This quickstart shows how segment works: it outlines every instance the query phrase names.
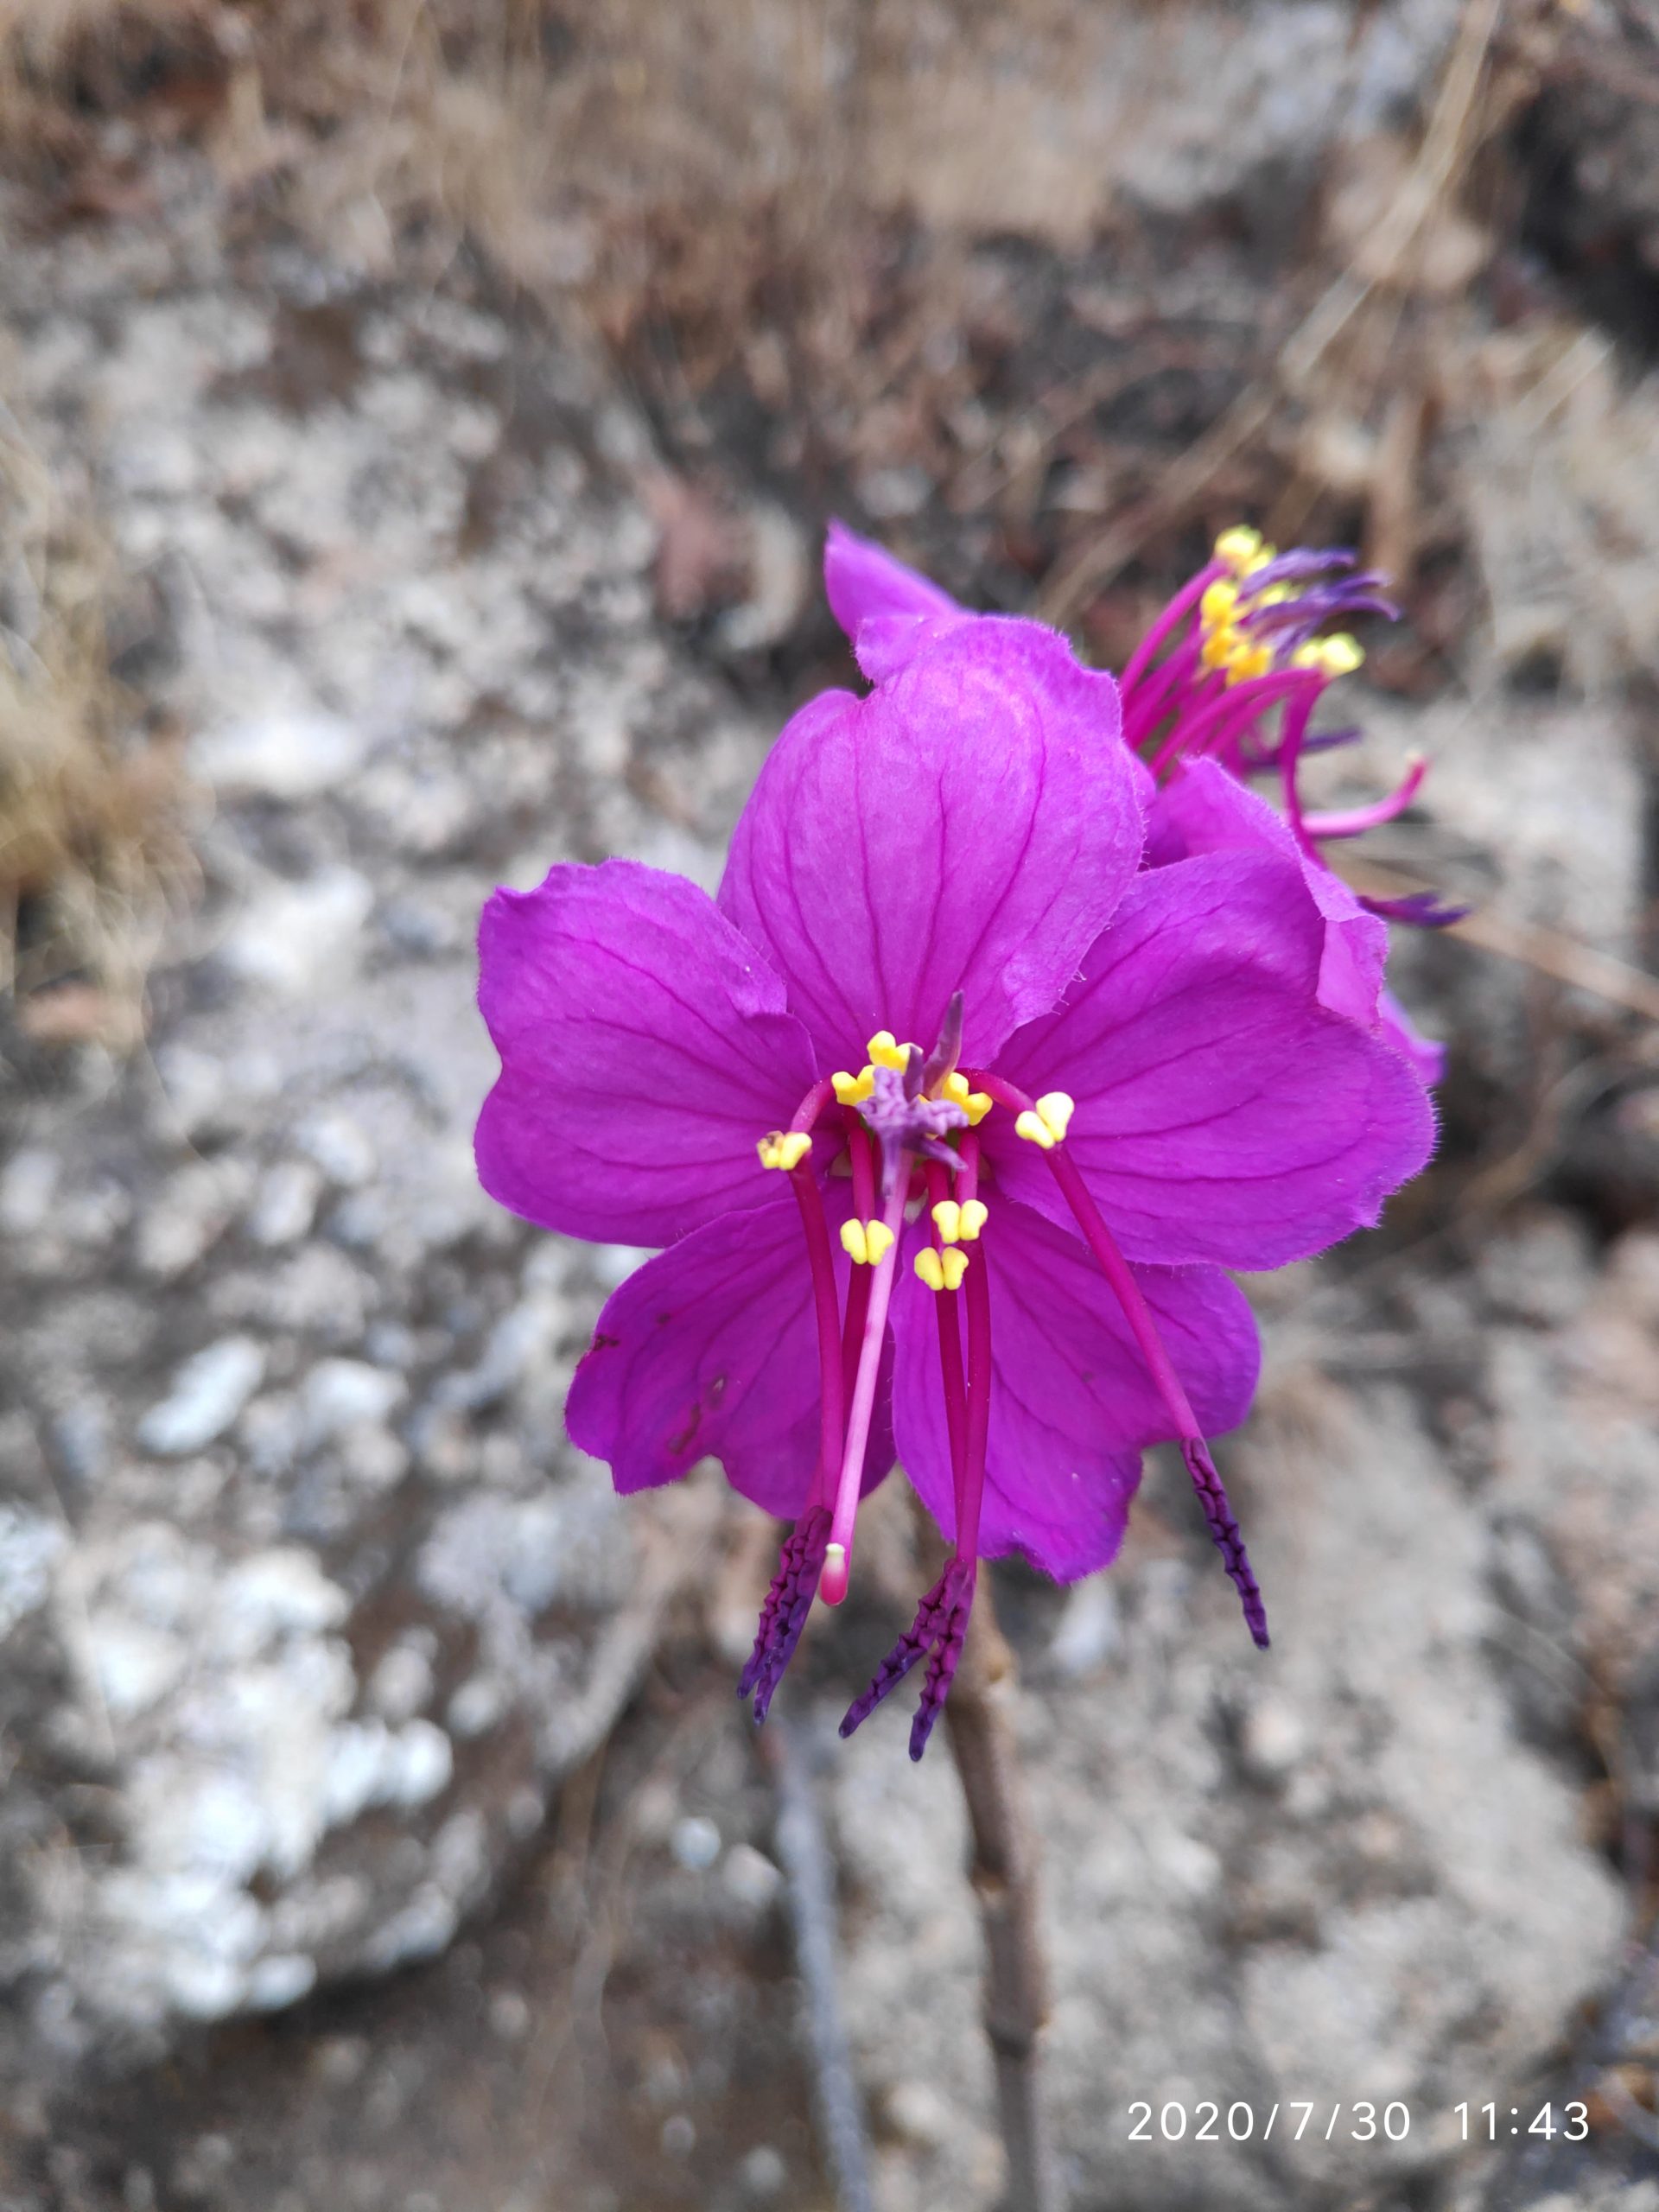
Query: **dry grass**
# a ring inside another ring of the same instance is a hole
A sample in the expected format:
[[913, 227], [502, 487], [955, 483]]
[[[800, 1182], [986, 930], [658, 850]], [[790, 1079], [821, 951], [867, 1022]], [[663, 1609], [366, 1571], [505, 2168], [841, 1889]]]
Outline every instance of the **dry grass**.
[[[857, 512], [868, 487], [906, 477], [924, 486], [913, 550], [950, 546], [979, 568], [950, 581], [1084, 623], [1109, 658], [1137, 626], [1155, 573], [1217, 522], [1251, 506], [1281, 533], [1361, 534], [1395, 574], [1470, 575], [1467, 489], [1444, 464], [1447, 361], [1466, 357], [1470, 291], [1503, 229], [1479, 192], [1479, 162], [1547, 60], [1554, 0], [1471, 0], [1438, 98], [1414, 130], [1338, 149], [1313, 229], [1271, 265], [1236, 261], [1232, 306], [1166, 314], [1160, 271], [1089, 251], [1116, 222], [1112, 162], [1166, 124], [1180, 10], [1045, 0], [0, 0], [0, 166], [46, 184], [54, 204], [91, 215], [124, 212], [138, 143], [190, 137], [213, 158], [229, 201], [257, 200], [378, 276], [439, 264], [464, 244], [603, 346], [652, 410], [671, 461], [786, 476], [813, 504]], [[90, 602], [78, 603], [23, 674], [0, 675], [1, 841], [28, 858], [28, 880], [67, 918], [108, 877], [110, 914], [137, 896], [120, 846], [111, 807], [147, 807], [148, 755], [112, 778], [83, 765], [109, 759], [111, 721]], [[1418, 635], [1456, 634], [1470, 587], [1441, 613], [1411, 601]], [[81, 916], [64, 941], [85, 961], [92, 938], [108, 929]], [[1230, 410], [1203, 396], [1160, 416], [1166, 391], [1236, 394]], [[886, 527], [913, 508], [870, 497], [864, 513]], [[137, 827], [125, 850], [149, 853], [151, 829]], [[984, 247], [1016, 237], [1025, 262]], [[1031, 266], [1048, 269], [1033, 314]]]
[[176, 747], [148, 741], [132, 728], [130, 707], [110, 677], [102, 624], [107, 575], [93, 533], [62, 513], [48, 475], [15, 425], [0, 416], [0, 979], [22, 1033], [43, 1045], [93, 1040], [123, 1050], [141, 1037], [143, 978], [168, 893], [188, 867], [178, 818], [179, 779]]

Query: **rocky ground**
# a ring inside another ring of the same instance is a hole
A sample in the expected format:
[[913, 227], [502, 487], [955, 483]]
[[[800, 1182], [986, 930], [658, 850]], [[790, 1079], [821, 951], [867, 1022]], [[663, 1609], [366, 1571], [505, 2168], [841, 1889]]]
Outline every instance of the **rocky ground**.
[[[377, 257], [226, 195], [220, 169], [188, 146], [146, 160], [143, 209], [46, 222], [20, 194], [7, 200], [8, 404], [65, 498], [108, 533], [116, 671], [154, 724], [186, 732], [200, 894], [180, 906], [150, 976], [145, 1049], [11, 1039], [0, 1187], [0, 2205], [7, 2212], [628, 2212], [834, 2202], [817, 2132], [770, 1765], [729, 1693], [767, 1567], [766, 1540], [707, 1480], [626, 1510], [562, 1435], [559, 1403], [599, 1299], [634, 1258], [530, 1236], [476, 1192], [467, 1136], [492, 1063], [472, 1007], [472, 928], [490, 886], [620, 851], [706, 880], [790, 691], [837, 665], [809, 600], [815, 523], [738, 433], [712, 447], [719, 500], [687, 475], [685, 423], [466, 249]], [[1405, 988], [1452, 1045], [1445, 1161], [1376, 1238], [1257, 1287], [1269, 1348], [1261, 1409], [1227, 1459], [1275, 1618], [1274, 1653], [1255, 1655], [1171, 1471], [1153, 1470], [1121, 1565], [1070, 1594], [1004, 1579], [1055, 1974], [1050, 2097], [1072, 2204], [1147, 2212], [1659, 2209], [1659, 1986], [1645, 1945], [1659, 1800], [1659, 1147], [1640, 996], [1652, 873], [1646, 648], [1649, 378], [1590, 324], [1551, 321], [1458, 355], [1488, 399], [1456, 442], [1463, 592], [1485, 591], [1493, 620], [1366, 705], [1369, 789], [1414, 744], [1438, 756], [1428, 810], [1378, 842], [1378, 859], [1480, 894], [1485, 939], [1411, 947]], [[887, 1500], [861, 1599], [812, 1641], [779, 1710], [836, 1858], [846, 2012], [883, 2212], [994, 2202], [998, 2174], [957, 1784], [943, 1755], [912, 1769], [891, 1719], [838, 1746], [833, 1724], [914, 1595], [907, 1522]], [[1306, 152], [1243, 48], [1228, 49], [1232, 165], [1215, 175], [1179, 121], [1202, 41], [1163, 92], [1172, 127], [1127, 143], [1116, 181], [1155, 226], [1301, 177]], [[1357, 136], [1438, 81], [1458, 12], [1382, 9], [1344, 112]], [[852, 457], [862, 518], [944, 541], [951, 495], [893, 451]], [[1253, 2108], [1250, 2139], [1129, 2141], [1135, 2102]], [[1323, 2120], [1362, 2101], [1407, 2108], [1405, 2139], [1360, 2141]], [[1585, 2101], [1586, 2142], [1507, 2133], [1551, 2098]], [[1644, 173], [1636, 130], [1577, 220]], [[1455, 2108], [1493, 2101], [1502, 2139], [1465, 2145]], [[1267, 2113], [1302, 2101], [1320, 2124], [1262, 2140]], [[1296, 13], [1332, 68], [1334, 10]], [[1566, 94], [1536, 126], [1578, 144]], [[985, 516], [962, 524], [965, 587]]]

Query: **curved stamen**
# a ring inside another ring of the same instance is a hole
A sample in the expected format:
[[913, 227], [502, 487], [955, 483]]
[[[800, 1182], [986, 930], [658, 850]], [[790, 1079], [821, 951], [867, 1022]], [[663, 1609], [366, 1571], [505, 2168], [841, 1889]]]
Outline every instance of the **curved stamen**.
[[[754, 1694], [754, 1719], [761, 1722], [802, 1633], [818, 1583], [830, 1522], [826, 1498], [841, 1452], [846, 1396], [842, 1351], [842, 1324], [827, 1217], [809, 1153], [788, 1174], [801, 1213], [813, 1294], [820, 1366], [820, 1440], [817, 1463], [804, 1513], [781, 1546], [779, 1563], [761, 1611], [753, 1651], [738, 1682], [738, 1696]], [[831, 1084], [824, 1080], [809, 1090], [791, 1125], [794, 1132], [809, 1132], [834, 1095]]]
[[[1247, 1625], [1257, 1646], [1266, 1649], [1269, 1642], [1264, 1605], [1236, 1521], [1190, 1403], [1139, 1283], [1103, 1220], [1065, 1144], [1058, 1143], [1044, 1154], [1091, 1251], [1118, 1301], [1155, 1388], [1169, 1410], [1180, 1448], [1211, 1533], [1238, 1592]], [[1033, 1112], [1035, 1104], [1018, 1087], [983, 1072], [970, 1078], [1016, 1113]]]
[[967, 1410], [963, 1470], [960, 1487], [956, 1540], [957, 1556], [971, 1560], [977, 1556], [982, 1503], [985, 1480], [992, 1381], [991, 1321], [987, 1255], [982, 1246], [982, 1254], [969, 1267], [964, 1281], [967, 1327]]
[[908, 1176], [894, 1173], [883, 1217], [892, 1240], [878, 1262], [868, 1271], [872, 1279], [833, 1510], [832, 1523], [820, 1586], [826, 1604], [839, 1605], [846, 1597], [853, 1531], [859, 1501], [881, 1354], [908, 1191]]
[[791, 1131], [805, 1132], [812, 1129], [834, 1097], [833, 1077], [824, 1077], [817, 1082], [806, 1094], [789, 1125]]
[[1345, 810], [1308, 814], [1304, 817], [1304, 827], [1310, 836], [1318, 841], [1356, 836], [1395, 820], [1410, 805], [1428, 772], [1428, 762], [1423, 755], [1412, 755], [1405, 778], [1391, 795], [1370, 805]]
[[1120, 1303], [1154, 1382], [1176, 1422], [1179, 1446], [1212, 1537], [1239, 1594], [1246, 1624], [1257, 1647], [1267, 1649], [1269, 1640], [1264, 1605], [1237, 1522], [1182, 1384], [1169, 1357], [1141, 1289], [1087, 1192], [1079, 1171], [1061, 1146], [1046, 1156], [1087, 1241]]
[[[866, 1691], [853, 1703], [840, 1726], [842, 1737], [849, 1737], [925, 1656], [930, 1661], [923, 1692], [912, 1726], [908, 1755], [918, 1762], [947, 1699], [965, 1643], [976, 1586], [979, 1528], [985, 1477], [992, 1374], [988, 1280], [982, 1252], [971, 1262], [964, 1279], [969, 1331], [965, 1422], [950, 1427], [957, 1522], [955, 1551], [937, 1583], [922, 1599], [911, 1626], [882, 1661]], [[964, 1166], [957, 1184], [958, 1205], [971, 1201], [977, 1182], [978, 1138], [963, 1138]], [[950, 1306], [950, 1336], [960, 1381], [960, 1353], [954, 1309], [959, 1293], [936, 1292], [940, 1308], [942, 1357], [945, 1342], [944, 1308]], [[951, 1385], [947, 1365], [946, 1395], [949, 1414]]]
[[[852, 1396], [871, 1289], [872, 1272], [868, 1267], [856, 1265], [851, 1269], [842, 1337], [843, 1403]], [[845, 1115], [849, 1126], [849, 1154], [851, 1165], [855, 1212], [860, 1221], [870, 1221], [875, 1212], [875, 1175], [873, 1141], [855, 1111], [847, 1109]], [[839, 1465], [838, 1450], [833, 1465]]]
[[1291, 670], [1261, 676], [1225, 690], [1189, 721], [1180, 719], [1149, 765], [1153, 774], [1157, 777], [1179, 756], [1196, 757], [1207, 750], [1219, 750], [1223, 732], [1235, 723], [1248, 727], [1271, 706], [1308, 688], [1316, 697], [1325, 681], [1315, 671]]
[[1221, 559], [1214, 559], [1197, 573], [1166, 607], [1134, 652], [1121, 677], [1120, 692], [1126, 702], [1151, 669], [1154, 656], [1163, 641], [1189, 613], [1199, 604], [1210, 585], [1230, 575], [1229, 564]]
[[[946, 1289], [934, 1293], [939, 1343], [942, 1381], [958, 1522], [961, 1518], [966, 1445], [966, 1392], [957, 1307], [960, 1294]], [[950, 1182], [944, 1168], [930, 1162], [926, 1171], [930, 1206], [937, 1206], [949, 1198]], [[935, 1247], [942, 1251], [944, 1240], [935, 1230]]]

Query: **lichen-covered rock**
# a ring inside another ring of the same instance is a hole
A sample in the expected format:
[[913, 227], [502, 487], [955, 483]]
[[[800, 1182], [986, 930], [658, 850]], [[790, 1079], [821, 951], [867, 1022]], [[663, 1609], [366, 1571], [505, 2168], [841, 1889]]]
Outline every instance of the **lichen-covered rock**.
[[628, 435], [560, 351], [451, 283], [378, 296], [296, 250], [231, 255], [188, 168], [162, 226], [76, 235], [9, 255], [3, 288], [36, 435], [64, 482], [101, 511], [135, 606], [159, 610], [133, 644], [153, 706], [193, 733], [193, 766], [218, 810], [205, 835], [206, 897], [152, 974], [153, 1057], [117, 1074], [87, 1060], [66, 1089], [21, 1113], [0, 1192], [7, 1233], [0, 1466], [0, 1679], [6, 1754], [0, 1915], [0, 2071], [155, 2046], [183, 2023], [288, 2004], [327, 1977], [380, 1968], [442, 1948], [538, 1821], [548, 1788], [602, 1735], [639, 1675], [660, 1607], [696, 1559], [702, 1497], [623, 1518], [604, 1472], [564, 1446], [559, 1402], [602, 1285], [603, 1266], [518, 1228], [477, 1191], [468, 1138], [493, 1062], [473, 1006], [472, 927], [496, 880], [531, 880], [555, 858], [624, 849], [709, 875], [760, 736], [678, 668], [649, 621], [652, 529], [621, 466], [593, 450]]

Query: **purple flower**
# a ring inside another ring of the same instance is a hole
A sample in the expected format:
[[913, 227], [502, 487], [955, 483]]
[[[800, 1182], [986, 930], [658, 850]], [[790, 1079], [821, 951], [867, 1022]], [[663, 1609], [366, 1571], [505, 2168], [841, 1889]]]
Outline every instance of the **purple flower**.
[[677, 878], [626, 861], [555, 868], [535, 893], [498, 892], [482, 921], [480, 1002], [504, 1065], [477, 1131], [480, 1176], [495, 1198], [535, 1222], [575, 1236], [664, 1246], [609, 1300], [567, 1402], [569, 1433], [629, 1491], [675, 1479], [710, 1454], [744, 1495], [793, 1522], [741, 1687], [763, 1717], [815, 1598], [845, 1595], [860, 1498], [899, 1458], [953, 1549], [950, 1562], [842, 1726], [849, 1731], [917, 1663], [929, 1662], [911, 1749], [919, 1758], [957, 1663], [981, 1557], [1016, 1553], [1063, 1581], [1103, 1566], [1119, 1548], [1145, 1445], [1176, 1439], [1257, 1642], [1267, 1641], [1260, 1593], [1205, 1438], [1243, 1419], [1259, 1359], [1249, 1307], [1220, 1270], [1267, 1267], [1315, 1251], [1365, 1222], [1427, 1155], [1433, 1130], [1421, 1084], [1392, 1048], [1319, 1001], [1324, 925], [1295, 856], [1268, 849], [1207, 852], [1144, 870], [1144, 778], [1117, 738], [1116, 687], [1035, 624], [955, 616], [925, 588], [877, 621], [908, 636], [871, 695], [821, 696], [785, 728], [739, 824], [717, 902]]
[[[1312, 718], [1331, 682], [1358, 668], [1364, 657], [1353, 638], [1328, 626], [1368, 613], [1395, 616], [1378, 574], [1358, 571], [1351, 552], [1301, 549], [1278, 555], [1253, 531], [1239, 527], [1219, 537], [1212, 559], [1163, 609], [1125, 669], [1121, 688], [1122, 738], [1147, 772], [1149, 865], [1205, 851], [1261, 848], [1300, 856], [1311, 894], [1325, 917], [1329, 945], [1323, 1001], [1390, 1039], [1431, 1086], [1443, 1075], [1444, 1048], [1421, 1035], [1383, 983], [1388, 920], [1439, 927], [1462, 914], [1429, 894], [1395, 902], [1359, 898], [1324, 861], [1323, 843], [1358, 836], [1397, 817], [1415, 798], [1427, 765], [1414, 760], [1398, 790], [1377, 804], [1335, 814], [1305, 810], [1298, 782], [1306, 755], [1359, 739], [1357, 728], [1310, 734]], [[824, 554], [828, 594], [867, 674], [878, 682], [947, 624], [977, 620], [877, 546], [832, 523]], [[1281, 812], [1249, 792], [1245, 778], [1268, 775], [1280, 784]]]

